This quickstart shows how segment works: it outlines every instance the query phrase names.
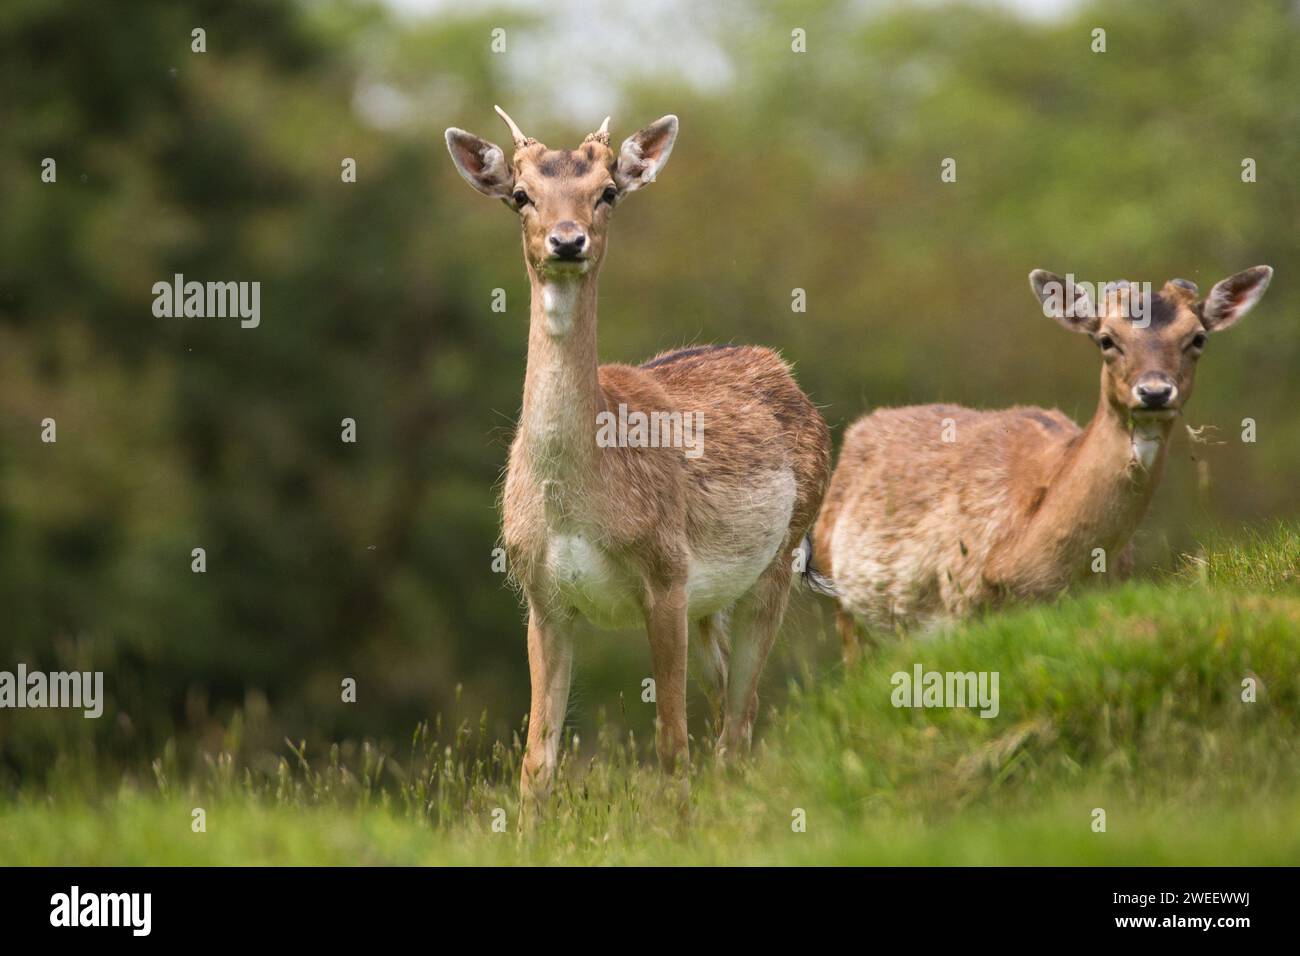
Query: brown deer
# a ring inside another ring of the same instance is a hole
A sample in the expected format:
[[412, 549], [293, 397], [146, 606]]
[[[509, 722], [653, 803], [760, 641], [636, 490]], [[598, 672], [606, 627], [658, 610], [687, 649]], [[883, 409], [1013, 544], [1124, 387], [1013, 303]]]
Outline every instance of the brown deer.
[[[551, 149], [529, 137], [497, 106], [515, 141], [511, 162], [496, 145], [456, 128], [445, 131], [448, 148], [460, 175], [479, 192], [502, 201], [519, 216], [532, 299], [522, 411], [510, 452], [503, 496], [503, 538], [510, 567], [527, 600], [531, 705], [520, 785], [525, 797], [546, 797], [554, 777], [569, 691], [575, 625], [580, 617], [607, 628], [644, 622], [648, 633], [657, 706], [657, 751], [664, 768], [685, 769], [688, 754], [686, 693], [689, 622], [697, 622], [702, 683], [713, 709], [721, 752], [747, 748], [756, 712], [759, 677], [786, 607], [799, 543], [815, 518], [830, 474], [830, 432], [777, 353], [761, 347], [712, 345], [669, 352], [639, 366], [597, 363], [597, 285], [613, 211], [628, 195], [655, 180], [672, 151], [679, 123], [666, 115], [625, 140], [616, 154], [609, 146], [608, 119], [575, 150]], [[630, 419], [639, 414], [696, 421], [698, 444], [688, 449], [648, 443], [628, 430], [625, 441], [609, 441], [611, 418]]]
[[1007, 599], [1032, 599], [1056, 595], [1110, 555], [1121, 571], [1132, 561], [1128, 541], [1143, 517], [1161, 475], [1170, 431], [1193, 389], [1195, 370], [1209, 335], [1236, 324], [1265, 292], [1273, 269], [1259, 265], [1220, 281], [1202, 301], [1193, 282], [1175, 278], [1153, 295], [1130, 283], [1106, 284], [1099, 310], [1086, 289], [1040, 269], [1030, 273], [1030, 283], [1046, 312], [1071, 331], [1087, 334], [1102, 354], [1100, 398], [1093, 418], [1082, 430], [1058, 410], [1027, 407], [981, 412], [947, 404], [876, 410], [850, 426], [814, 533], [815, 553], [829, 573], [841, 604], [837, 622], [847, 661], [856, 655], [855, 615], [871, 630], [922, 627]]

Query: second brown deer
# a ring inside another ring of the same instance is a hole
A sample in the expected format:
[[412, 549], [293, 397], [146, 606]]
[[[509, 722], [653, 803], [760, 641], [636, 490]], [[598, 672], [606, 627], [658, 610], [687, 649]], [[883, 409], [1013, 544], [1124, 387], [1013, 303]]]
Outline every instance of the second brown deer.
[[1236, 324], [1262, 296], [1273, 274], [1269, 266], [1257, 266], [1220, 281], [1203, 300], [1192, 282], [1174, 278], [1153, 295], [1130, 283], [1106, 284], [1104, 301], [1094, 303], [1086, 288], [1039, 269], [1030, 274], [1031, 286], [1049, 314], [1068, 329], [1089, 336], [1102, 357], [1100, 398], [1092, 419], [1083, 430], [1059, 411], [1030, 407], [981, 412], [948, 404], [879, 409], [850, 426], [814, 534], [814, 554], [833, 580], [840, 604], [838, 626], [846, 660], [857, 656], [856, 618], [875, 631], [926, 627], [1005, 599], [1051, 597], [1099, 567], [1098, 558], [1127, 565], [1129, 539], [1145, 514], [1163, 468], [1170, 430], [1192, 392], [1196, 367], [1210, 335]]

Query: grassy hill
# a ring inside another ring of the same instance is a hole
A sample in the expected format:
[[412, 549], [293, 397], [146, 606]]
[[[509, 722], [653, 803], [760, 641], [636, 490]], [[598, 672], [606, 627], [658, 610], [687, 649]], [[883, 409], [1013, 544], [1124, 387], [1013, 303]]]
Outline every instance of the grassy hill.
[[[274, 766], [242, 765], [229, 755], [210, 755], [204, 773], [177, 780], [174, 753], [155, 761], [151, 780], [128, 776], [110, 793], [74, 780], [38, 795], [19, 792], [0, 800], [0, 864], [472, 863], [1295, 864], [1300, 850], [1300, 533], [1283, 528], [1214, 545], [1168, 579], [1088, 592], [967, 623], [924, 640], [890, 640], [853, 671], [794, 690], [788, 704], [763, 724], [757, 753], [744, 767], [723, 768], [697, 753], [689, 810], [645, 759], [645, 745], [609, 723], [592, 744], [572, 740], [551, 816], [521, 836], [515, 787], [519, 742], [492, 741], [472, 725], [419, 727], [405, 755], [292, 746]], [[999, 714], [984, 720], [972, 709], [910, 709], [893, 707], [891, 676], [919, 664], [927, 671], [994, 672], [999, 674]], [[206, 833], [190, 829], [194, 807], [206, 810]], [[1093, 830], [1097, 809], [1105, 812], [1105, 833]]]

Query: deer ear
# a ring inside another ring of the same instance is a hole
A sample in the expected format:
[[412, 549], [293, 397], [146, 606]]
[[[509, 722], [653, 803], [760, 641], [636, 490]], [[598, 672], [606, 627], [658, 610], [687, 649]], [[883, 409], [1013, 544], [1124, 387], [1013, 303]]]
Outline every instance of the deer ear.
[[514, 175], [499, 146], [457, 128], [448, 128], [445, 133], [448, 150], [459, 173], [470, 185], [483, 194], [493, 198], [505, 198], [510, 196], [513, 188]]
[[1200, 307], [1202, 321], [1208, 331], [1217, 332], [1236, 324], [1255, 304], [1262, 296], [1271, 281], [1273, 269], [1265, 264], [1244, 270], [1216, 283]]
[[1043, 312], [1069, 330], [1087, 334], [1095, 332], [1099, 324], [1092, 301], [1086, 289], [1074, 284], [1073, 279], [1064, 279], [1052, 272], [1037, 269], [1028, 274], [1032, 290], [1043, 306]]
[[669, 114], [655, 121], [624, 141], [620, 149], [614, 177], [620, 191], [624, 193], [634, 191], [653, 181], [666, 163], [672, 150], [678, 130], [678, 120], [675, 115]]

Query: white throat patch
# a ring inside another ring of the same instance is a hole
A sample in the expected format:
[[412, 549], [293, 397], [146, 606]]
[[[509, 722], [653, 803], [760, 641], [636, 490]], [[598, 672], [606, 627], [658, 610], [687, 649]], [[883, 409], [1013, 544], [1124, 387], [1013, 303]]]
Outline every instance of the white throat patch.
[[547, 332], [555, 337], [568, 334], [572, 329], [576, 315], [578, 294], [578, 282], [551, 282], [543, 285], [542, 292], [542, 300], [546, 321]]
[[1162, 427], [1157, 423], [1146, 423], [1138, 422], [1134, 424], [1131, 443], [1133, 458], [1144, 471], [1149, 471], [1155, 461], [1165, 437]]

